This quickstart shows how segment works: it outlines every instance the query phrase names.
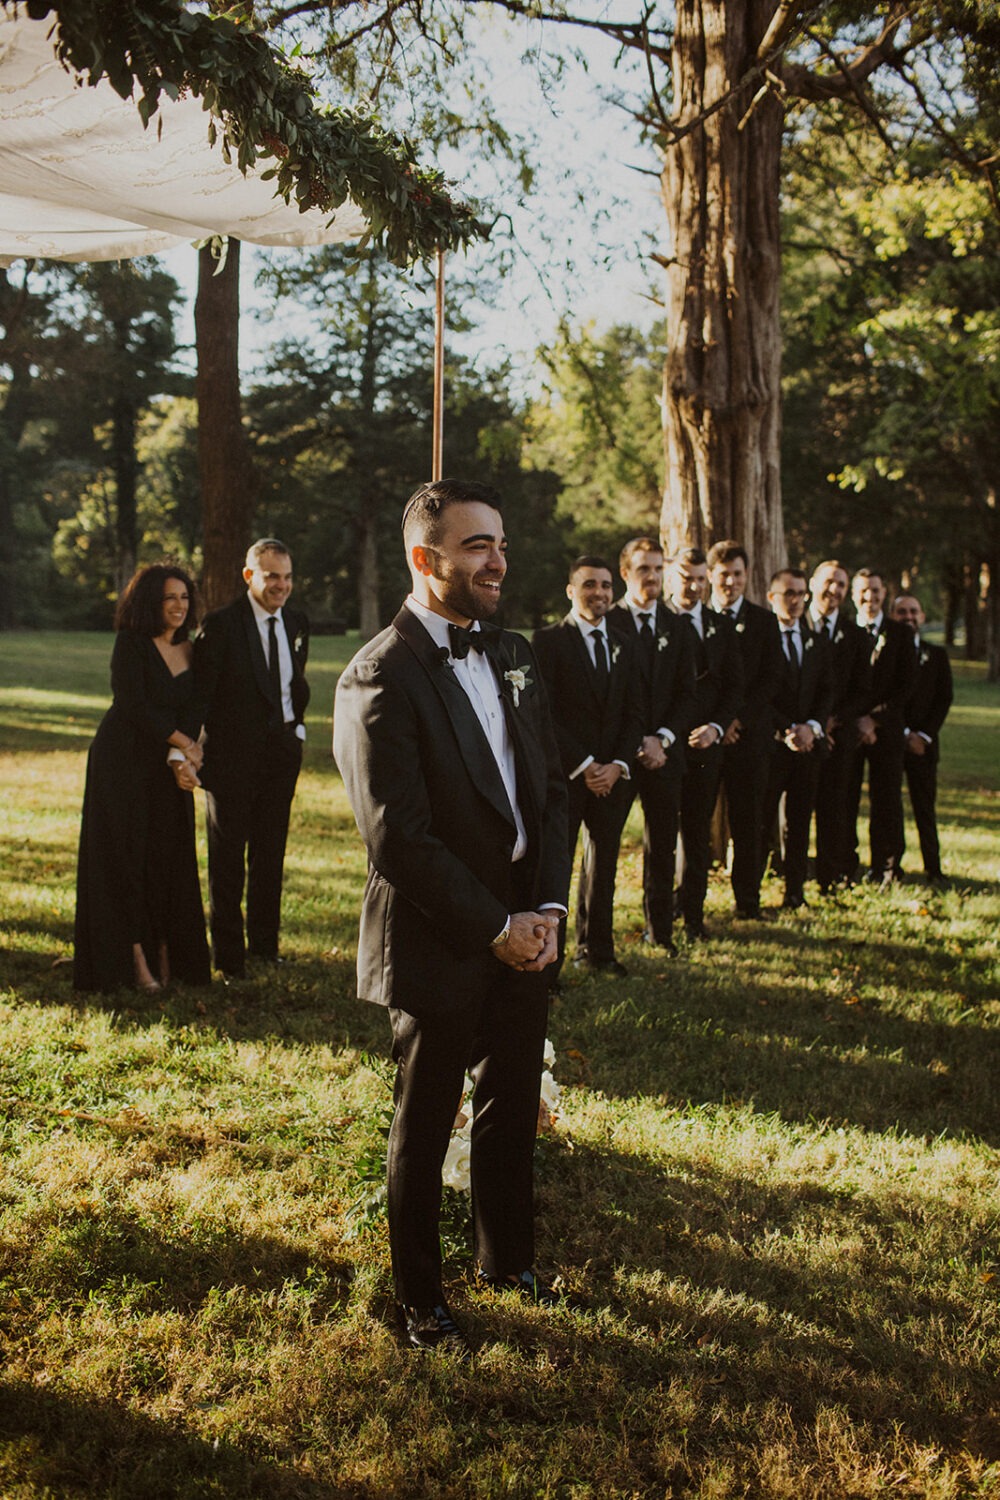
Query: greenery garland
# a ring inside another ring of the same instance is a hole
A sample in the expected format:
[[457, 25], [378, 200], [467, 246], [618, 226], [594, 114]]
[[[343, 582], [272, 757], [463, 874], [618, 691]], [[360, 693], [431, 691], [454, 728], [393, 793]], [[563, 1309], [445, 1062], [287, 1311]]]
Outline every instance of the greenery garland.
[[251, 29], [239, 11], [213, 15], [186, 10], [181, 0], [0, 0], [6, 12], [24, 9], [33, 20], [55, 15], [55, 50], [62, 63], [94, 85], [104, 77], [123, 99], [141, 92], [136, 105], [146, 127], [157, 110], [161, 93], [175, 100], [185, 94], [199, 97], [212, 118], [207, 135], [243, 173], [267, 157], [274, 163], [260, 175], [275, 182], [276, 194], [300, 207], [333, 213], [350, 197], [370, 223], [365, 240], [381, 244], [392, 261], [401, 265], [430, 255], [438, 248], [454, 248], [489, 234], [471, 206], [452, 200], [442, 173], [419, 166], [411, 141], [390, 133], [356, 110], [319, 107], [312, 82]]

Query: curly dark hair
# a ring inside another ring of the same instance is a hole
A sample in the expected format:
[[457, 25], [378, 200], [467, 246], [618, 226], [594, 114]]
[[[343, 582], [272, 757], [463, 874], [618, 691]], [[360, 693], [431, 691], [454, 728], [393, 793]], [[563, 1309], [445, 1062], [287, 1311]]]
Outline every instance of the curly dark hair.
[[163, 588], [168, 579], [176, 579], [187, 587], [189, 598], [188, 613], [183, 624], [175, 633], [174, 642], [187, 640], [192, 629], [196, 623], [197, 595], [194, 581], [177, 565], [169, 563], [156, 563], [140, 567], [122, 591], [116, 609], [114, 625], [116, 630], [128, 630], [140, 635], [155, 637], [163, 632]]

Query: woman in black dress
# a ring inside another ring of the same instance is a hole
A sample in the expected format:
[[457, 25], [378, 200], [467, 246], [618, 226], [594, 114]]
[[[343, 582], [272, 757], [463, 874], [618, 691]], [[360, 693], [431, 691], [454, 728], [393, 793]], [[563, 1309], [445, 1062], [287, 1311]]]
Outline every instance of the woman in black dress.
[[141, 567], [123, 591], [114, 620], [117, 634], [111, 661], [113, 702], [97, 730], [88, 758], [78, 865], [75, 929], [74, 988], [87, 991], [109, 991], [129, 984], [154, 993], [172, 977], [196, 984], [209, 983], [210, 967], [196, 855], [192, 794], [180, 787], [166, 760], [171, 746], [179, 748], [194, 767], [199, 767], [202, 709], [195, 696], [189, 631], [194, 621], [194, 585], [184, 572], [169, 563]]

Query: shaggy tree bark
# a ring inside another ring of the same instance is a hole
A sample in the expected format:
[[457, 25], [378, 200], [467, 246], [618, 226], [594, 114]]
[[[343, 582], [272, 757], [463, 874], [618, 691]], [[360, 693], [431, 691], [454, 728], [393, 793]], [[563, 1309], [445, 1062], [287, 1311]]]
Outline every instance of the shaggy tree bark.
[[[770, 89], [757, 99], [741, 81], [750, 74], [775, 7], [773, 0], [678, 0], [672, 60], [675, 140], [667, 147], [661, 189], [673, 250], [666, 267], [669, 347], [664, 374], [665, 483], [660, 529], [668, 554], [685, 545], [707, 548], [722, 537], [741, 539], [751, 555], [752, 591], [762, 598], [762, 585], [783, 559], [784, 539], [780, 487], [780, 372], [779, 293], [780, 271], [779, 178], [783, 107]], [[711, 105], [729, 95], [727, 107], [711, 112]]]
[[204, 564], [202, 578], [203, 607], [213, 609], [231, 602], [243, 587], [241, 573], [251, 536], [256, 480], [242, 420], [238, 362], [240, 242], [230, 239], [224, 268], [217, 276], [218, 263], [208, 246], [199, 250], [199, 272], [195, 314], [197, 352], [198, 456], [203, 523]]

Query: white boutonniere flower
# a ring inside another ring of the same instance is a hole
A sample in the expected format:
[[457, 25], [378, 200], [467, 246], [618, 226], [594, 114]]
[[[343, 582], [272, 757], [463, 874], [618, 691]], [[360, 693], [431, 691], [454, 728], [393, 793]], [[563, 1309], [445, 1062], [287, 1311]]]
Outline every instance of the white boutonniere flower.
[[658, 652], [666, 649], [669, 643], [669, 638], [664, 635], [657, 636], [657, 650]]
[[531, 680], [524, 669], [516, 667], [504, 672], [504, 681], [510, 685], [512, 699], [515, 709], [519, 706], [520, 693], [531, 685]]
[[844, 638], [844, 634], [843, 630], [838, 628], [833, 638], [834, 644], [842, 642]]
[[301, 632], [295, 638], [293, 644], [293, 652], [297, 655], [301, 654], [304, 646], [304, 638]]
[[922, 648], [919, 654], [919, 665], [923, 666], [927, 664], [930, 659], [930, 654], [926, 649]]
[[616, 642], [611, 645], [611, 661], [612, 665], [616, 664], [621, 653], [621, 647], [619, 643]]
[[745, 622], [741, 620], [735, 626], [735, 630], [737, 634], [743, 634], [745, 631]]
[[873, 664], [879, 657], [884, 649], [886, 637], [880, 633], [872, 654], [871, 660]]
[[716, 627], [711, 621], [707, 621], [704, 636], [706, 640], [714, 637], [716, 633]]
[[809, 651], [813, 649], [814, 643], [814, 637], [811, 635], [807, 635], [803, 642], [803, 647], [804, 651]]

